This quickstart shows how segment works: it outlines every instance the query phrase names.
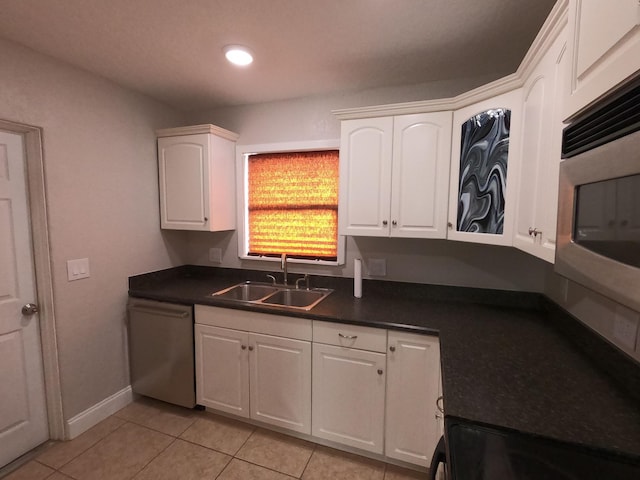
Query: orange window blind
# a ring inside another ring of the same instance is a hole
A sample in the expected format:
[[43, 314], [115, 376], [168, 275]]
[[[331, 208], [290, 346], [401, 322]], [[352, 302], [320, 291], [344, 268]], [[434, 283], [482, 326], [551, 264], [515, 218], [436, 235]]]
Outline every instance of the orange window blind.
[[248, 199], [249, 255], [279, 255], [283, 253], [296, 257], [329, 260], [337, 260], [338, 192], [338, 180], [339, 154], [338, 150], [257, 154], [248, 156]]

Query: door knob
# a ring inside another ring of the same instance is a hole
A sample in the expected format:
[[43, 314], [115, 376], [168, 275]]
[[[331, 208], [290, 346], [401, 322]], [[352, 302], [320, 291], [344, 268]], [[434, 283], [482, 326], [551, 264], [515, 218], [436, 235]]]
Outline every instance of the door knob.
[[22, 314], [25, 315], [29, 316], [34, 314], [38, 312], [38, 307], [36, 304], [28, 303], [22, 307]]

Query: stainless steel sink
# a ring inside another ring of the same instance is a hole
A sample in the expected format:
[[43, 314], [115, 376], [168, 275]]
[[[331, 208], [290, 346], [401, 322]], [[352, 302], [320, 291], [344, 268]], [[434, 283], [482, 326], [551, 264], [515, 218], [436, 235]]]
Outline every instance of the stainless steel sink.
[[315, 288], [309, 289], [302, 289], [281, 285], [275, 285], [264, 283], [244, 282], [211, 294], [217, 298], [235, 302], [244, 303], [260, 304], [300, 310], [310, 310], [316, 305], [330, 294], [334, 290], [328, 289]]
[[330, 291], [317, 289], [309, 290], [283, 289], [274, 293], [261, 302], [265, 304], [282, 306], [295, 308], [310, 309], [332, 292]]
[[249, 302], [260, 300], [278, 291], [277, 287], [267, 284], [245, 282], [214, 293], [213, 295], [223, 299]]

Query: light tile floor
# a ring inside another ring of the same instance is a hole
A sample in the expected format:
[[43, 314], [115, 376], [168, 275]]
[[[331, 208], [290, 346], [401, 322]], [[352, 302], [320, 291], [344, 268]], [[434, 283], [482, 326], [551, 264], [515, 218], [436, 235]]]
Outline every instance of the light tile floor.
[[129, 405], [73, 440], [54, 444], [40, 453], [33, 459], [8, 475], [4, 480], [216, 480], [254, 479], [259, 480], [290, 480], [294, 478], [305, 480], [406, 480], [427, 478], [427, 474], [421, 473], [332, 449], [205, 412], [180, 408], [150, 399], [142, 398]]

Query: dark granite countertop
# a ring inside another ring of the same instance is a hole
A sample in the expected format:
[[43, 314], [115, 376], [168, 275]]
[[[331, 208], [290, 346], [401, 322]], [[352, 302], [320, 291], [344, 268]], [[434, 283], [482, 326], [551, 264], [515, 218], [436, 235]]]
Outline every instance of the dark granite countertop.
[[[316, 319], [411, 331], [440, 336], [444, 400], [446, 416], [523, 432], [640, 458], [640, 366], [539, 294], [364, 280], [362, 299], [352, 297], [352, 280], [327, 277], [312, 277], [312, 286], [335, 288], [334, 292], [309, 312], [285, 310], [266, 306], [246, 305], [239, 308]], [[129, 296], [186, 304], [199, 304], [238, 308], [237, 304], [211, 297], [211, 293], [245, 280], [264, 281], [266, 272], [204, 267], [185, 266], [129, 278]]]

